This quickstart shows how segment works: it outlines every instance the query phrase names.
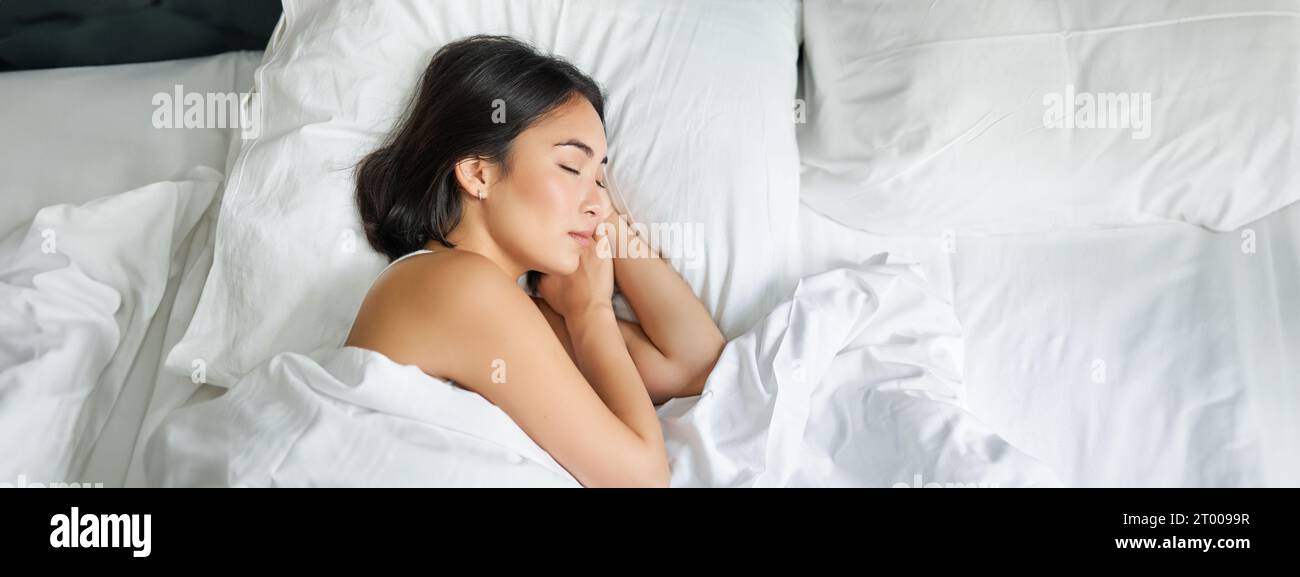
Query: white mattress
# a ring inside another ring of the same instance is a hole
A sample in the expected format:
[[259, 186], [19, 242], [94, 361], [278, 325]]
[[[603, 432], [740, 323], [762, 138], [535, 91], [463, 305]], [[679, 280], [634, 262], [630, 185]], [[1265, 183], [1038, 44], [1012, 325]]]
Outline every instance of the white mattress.
[[[951, 294], [965, 337], [965, 371], [969, 409], [1011, 443], [1052, 466], [1067, 485], [1084, 486], [1300, 486], [1300, 376], [1295, 354], [1300, 346], [1300, 262], [1300, 205], [1294, 205], [1231, 233], [1213, 233], [1191, 225], [1166, 224], [1124, 229], [993, 237], [878, 237], [844, 227], [804, 206], [800, 225], [807, 274], [861, 261], [880, 250], [910, 254]], [[1243, 252], [1243, 242], [1254, 235], [1255, 253]]]
[[[157, 129], [152, 125], [153, 97], [157, 92], [171, 93], [178, 84], [187, 92], [246, 92], [261, 53], [243, 52], [187, 60], [118, 66], [77, 68], [0, 74], [0, 94], [4, 94], [5, 107], [0, 107], [0, 123], [6, 134], [23, 136], [0, 140], [0, 172], [3, 176], [4, 211], [0, 211], [0, 238], [29, 221], [39, 208], [60, 203], [81, 203], [160, 181], [180, 178], [197, 164], [224, 169], [231, 133], [224, 129]], [[171, 317], [174, 302], [183, 317], [186, 303], [198, 295], [180, 294], [180, 278], [172, 279], [115, 405], [83, 472], [70, 481], [100, 482], [108, 487], [124, 485], [134, 446], [158, 379], [161, 352], [179, 337], [168, 332], [169, 321], [183, 329], [188, 319]], [[201, 224], [190, 248], [191, 262], [203, 256], [208, 225]]]

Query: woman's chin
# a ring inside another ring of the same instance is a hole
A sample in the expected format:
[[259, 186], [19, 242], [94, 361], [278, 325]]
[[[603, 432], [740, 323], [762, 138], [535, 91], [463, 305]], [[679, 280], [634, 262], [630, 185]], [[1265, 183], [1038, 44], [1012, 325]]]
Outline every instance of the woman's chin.
[[567, 276], [574, 273], [577, 269], [580, 263], [580, 257], [576, 254], [571, 256], [567, 255], [558, 259], [543, 263], [539, 263], [533, 270], [537, 270], [543, 274], [561, 276]]
[[562, 272], [558, 274], [565, 276], [572, 274], [578, 269], [580, 262], [579, 258], [575, 255], [572, 259], [566, 260], [562, 268]]

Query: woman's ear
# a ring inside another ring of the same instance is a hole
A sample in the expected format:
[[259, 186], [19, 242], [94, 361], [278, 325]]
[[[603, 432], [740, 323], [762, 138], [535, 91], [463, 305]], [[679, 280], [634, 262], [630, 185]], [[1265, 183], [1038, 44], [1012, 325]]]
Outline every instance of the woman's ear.
[[454, 170], [457, 181], [462, 191], [474, 197], [481, 199], [485, 198], [492, 179], [492, 169], [491, 164], [488, 160], [478, 157], [468, 157], [457, 162]]

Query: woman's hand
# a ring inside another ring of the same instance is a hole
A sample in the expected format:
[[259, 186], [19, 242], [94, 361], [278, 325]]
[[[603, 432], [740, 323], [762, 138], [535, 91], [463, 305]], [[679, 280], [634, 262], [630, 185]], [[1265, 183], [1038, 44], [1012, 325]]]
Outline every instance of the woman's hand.
[[614, 285], [613, 251], [609, 244], [611, 240], [604, 235], [606, 227], [597, 227], [594, 242], [582, 251], [578, 268], [568, 276], [542, 275], [537, 287], [538, 293], [552, 309], [565, 318], [576, 317], [596, 307], [612, 307], [612, 297]]
[[606, 230], [609, 238], [609, 246], [612, 253], [621, 257], [629, 257], [632, 253], [629, 246], [618, 246], [614, 244], [621, 240], [630, 244], [638, 235], [636, 228], [632, 227], [632, 222], [629, 217], [615, 209], [611, 209], [607, 217], [598, 228]]
[[[727, 342], [706, 308], [686, 282], [645, 238], [638, 236], [628, 215], [611, 214], [604, 224], [610, 226], [611, 241], [626, 242], [625, 246], [617, 246], [619, 259], [614, 270], [615, 281], [640, 323], [620, 323], [625, 342], [653, 401], [658, 404], [671, 398], [701, 394], [705, 383]], [[621, 227], [628, 227], [622, 234]]]

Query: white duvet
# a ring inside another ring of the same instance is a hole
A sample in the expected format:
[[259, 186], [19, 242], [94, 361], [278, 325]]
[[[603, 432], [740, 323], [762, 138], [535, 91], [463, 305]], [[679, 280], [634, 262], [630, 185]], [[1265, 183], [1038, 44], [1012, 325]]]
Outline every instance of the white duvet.
[[[883, 254], [863, 267], [831, 271], [802, 280], [794, 294], [754, 329], [729, 343], [700, 396], [671, 400], [658, 409], [671, 462], [673, 486], [771, 487], [775, 486], [994, 487], [1058, 485], [1056, 475], [1037, 460], [1015, 449], [963, 408], [960, 332], [951, 308], [907, 265], [887, 262]], [[173, 412], [149, 441], [145, 465], [152, 486], [579, 486], [573, 478], [498, 408], [479, 395], [367, 350], [347, 347], [309, 356], [286, 352], [257, 367], [221, 397]]]
[[76, 482], [109, 417], [181, 256], [180, 248], [213, 198], [222, 174], [201, 166], [191, 171], [189, 181], [157, 183], [78, 206], [56, 205], [40, 210], [27, 228], [0, 241], [0, 482], [62, 483]]

